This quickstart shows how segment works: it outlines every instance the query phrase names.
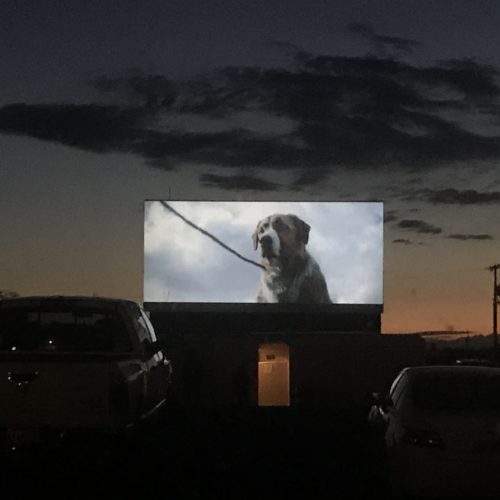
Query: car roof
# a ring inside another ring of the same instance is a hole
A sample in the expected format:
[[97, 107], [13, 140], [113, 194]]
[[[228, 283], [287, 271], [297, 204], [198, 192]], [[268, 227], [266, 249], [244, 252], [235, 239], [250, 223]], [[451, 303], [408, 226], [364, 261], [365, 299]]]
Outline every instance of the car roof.
[[128, 303], [140, 305], [138, 302], [130, 299], [76, 295], [41, 295], [39, 296], [27, 296], [23, 297], [7, 298], [0, 300], [0, 308], [7, 307], [19, 307], [26, 306], [39, 307], [43, 305], [55, 305], [59, 303], [69, 305], [89, 307], [101, 307], [105, 306], [109, 307], [113, 307], [119, 304]]
[[493, 366], [493, 365], [492, 361], [488, 359], [478, 358], [459, 358], [454, 362], [458, 365], [464, 365], [485, 366]]
[[469, 365], [430, 365], [428, 366], [420, 366], [408, 367], [403, 370], [409, 377], [418, 377], [422, 375], [451, 375], [449, 376], [465, 374], [481, 376], [495, 375], [500, 377], [500, 367]]

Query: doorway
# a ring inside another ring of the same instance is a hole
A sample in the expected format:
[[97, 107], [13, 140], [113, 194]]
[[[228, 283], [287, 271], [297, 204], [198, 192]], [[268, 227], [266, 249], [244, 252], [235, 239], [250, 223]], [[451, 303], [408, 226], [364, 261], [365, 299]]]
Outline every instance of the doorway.
[[289, 355], [289, 348], [287, 344], [283, 343], [269, 343], [259, 345], [258, 360], [258, 406], [290, 406]]

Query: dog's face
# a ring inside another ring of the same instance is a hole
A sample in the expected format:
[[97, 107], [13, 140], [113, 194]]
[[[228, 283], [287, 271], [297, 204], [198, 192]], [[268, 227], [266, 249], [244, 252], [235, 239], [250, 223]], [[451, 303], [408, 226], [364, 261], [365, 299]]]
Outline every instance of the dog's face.
[[265, 259], [278, 259], [282, 260], [305, 255], [305, 247], [308, 241], [309, 237], [310, 226], [298, 217], [291, 214], [274, 214], [260, 220], [252, 237], [255, 251], [260, 247], [262, 257]]

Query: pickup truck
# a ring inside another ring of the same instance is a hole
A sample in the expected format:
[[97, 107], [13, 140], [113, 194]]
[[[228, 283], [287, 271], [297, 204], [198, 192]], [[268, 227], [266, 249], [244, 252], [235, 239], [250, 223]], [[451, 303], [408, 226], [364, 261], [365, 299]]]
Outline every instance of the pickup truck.
[[63, 296], [41, 296], [0, 300], [0, 431], [8, 448], [40, 442], [53, 437], [83, 430], [115, 433], [132, 428], [156, 414], [166, 405], [172, 378], [172, 366], [159, 344], [152, 324], [140, 304], [130, 300], [95, 297]]

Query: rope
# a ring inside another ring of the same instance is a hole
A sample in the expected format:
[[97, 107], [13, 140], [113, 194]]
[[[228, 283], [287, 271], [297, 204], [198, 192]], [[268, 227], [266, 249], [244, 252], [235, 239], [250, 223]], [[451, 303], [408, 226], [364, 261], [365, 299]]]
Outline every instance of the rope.
[[173, 208], [167, 203], [163, 201], [159, 201], [163, 206], [190, 226], [203, 234], [208, 237], [228, 251], [242, 260], [248, 263], [256, 266], [264, 270], [264, 266], [252, 260], [245, 257], [224, 243], [219, 239], [204, 229], [200, 227], [188, 219]]

